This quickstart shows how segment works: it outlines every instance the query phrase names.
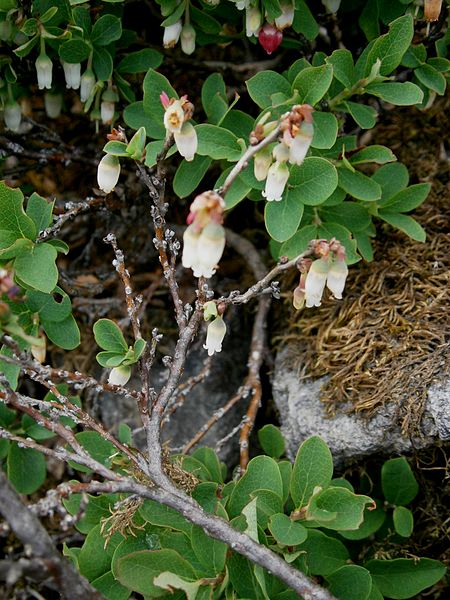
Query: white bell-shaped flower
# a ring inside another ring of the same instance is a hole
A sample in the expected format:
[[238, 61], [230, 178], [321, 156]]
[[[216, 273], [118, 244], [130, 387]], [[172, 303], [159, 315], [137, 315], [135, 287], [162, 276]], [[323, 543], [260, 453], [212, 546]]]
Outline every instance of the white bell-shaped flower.
[[188, 55], [192, 54], [195, 50], [196, 37], [196, 33], [194, 27], [189, 23], [185, 23], [183, 26], [180, 34], [181, 46], [183, 52]]
[[211, 356], [216, 352], [221, 352], [222, 348], [222, 343], [226, 333], [226, 325], [223, 320], [222, 316], [218, 316], [209, 324], [207, 328], [207, 333], [206, 342], [203, 347], [208, 351], [208, 355]]
[[166, 131], [173, 134], [176, 133], [180, 133], [182, 127], [184, 122], [184, 113], [181, 100], [174, 100], [166, 109], [164, 115], [164, 124]]
[[282, 30], [291, 26], [293, 22], [294, 16], [294, 11], [295, 11], [293, 3], [288, 1], [280, 2], [280, 7], [282, 11], [281, 15], [275, 19], [275, 24], [278, 30]]
[[35, 65], [37, 74], [38, 84], [39, 89], [50, 89], [52, 84], [52, 74], [53, 64], [49, 57], [46, 55], [45, 51], [42, 51], [36, 60]]
[[261, 12], [257, 6], [251, 6], [246, 9], [246, 17], [245, 21], [246, 25], [246, 36], [249, 37], [259, 34], [258, 33], [262, 23], [262, 16]]
[[180, 19], [171, 25], [164, 28], [163, 40], [163, 44], [164, 48], [172, 48], [178, 43], [182, 29], [182, 23]]
[[106, 193], [110, 193], [115, 187], [118, 181], [120, 173], [120, 163], [118, 157], [107, 153], [101, 160], [98, 166], [97, 179], [99, 188]]
[[198, 242], [200, 235], [196, 230], [194, 225], [189, 225], [186, 229], [183, 235], [183, 242], [182, 263], [183, 267], [188, 268], [193, 268], [193, 265], [196, 265], [198, 261]]
[[9, 100], [5, 106], [3, 115], [6, 127], [14, 132], [18, 132], [20, 128], [21, 121], [22, 115], [21, 111], [21, 107], [18, 102], [13, 100]]
[[86, 102], [90, 96], [94, 88], [96, 81], [96, 79], [92, 68], [88, 67], [81, 77], [80, 84], [80, 98], [82, 102]]
[[198, 144], [197, 134], [193, 126], [190, 122], [185, 122], [182, 126], [180, 131], [174, 133], [174, 139], [179, 153], [188, 161], [192, 161], [194, 157], [197, 150]]
[[122, 386], [126, 384], [129, 380], [131, 375], [131, 367], [122, 365], [112, 369], [109, 375], [108, 382], [111, 385], [118, 385]]
[[276, 144], [272, 151], [273, 156], [276, 161], [281, 162], [286, 162], [289, 158], [289, 147], [283, 142], [279, 142], [281, 143]]
[[327, 281], [327, 277], [329, 269], [329, 262], [323, 258], [314, 261], [311, 266], [307, 274], [305, 282], [305, 301], [306, 307], [320, 306], [323, 293]]
[[61, 94], [54, 94], [50, 92], [46, 92], [44, 96], [44, 102], [46, 113], [48, 117], [53, 119], [59, 117], [61, 113], [63, 102], [63, 98]]
[[268, 174], [268, 171], [272, 162], [272, 155], [268, 147], [265, 147], [254, 155], [254, 174], [255, 178], [259, 181], [265, 180]]
[[276, 162], [272, 164], [268, 171], [266, 182], [265, 189], [262, 193], [265, 198], [269, 201], [281, 201], [283, 193], [289, 177], [289, 170], [285, 162], [276, 161]]
[[310, 147], [313, 136], [313, 127], [312, 123], [303, 123], [300, 130], [291, 143], [289, 150], [289, 162], [293, 164], [300, 165], [302, 164]]
[[100, 108], [101, 119], [103, 124], [111, 124], [114, 117], [115, 109], [115, 103], [107, 101], [102, 101]]
[[80, 87], [81, 79], [81, 63], [69, 63], [61, 60], [65, 76], [66, 84], [67, 89], [77, 89]]
[[345, 260], [341, 260], [337, 259], [332, 262], [328, 272], [326, 285], [332, 293], [336, 299], [342, 299], [342, 293], [344, 289], [346, 280], [348, 273], [348, 268]]
[[201, 277], [210, 278], [215, 273], [216, 267], [222, 256], [225, 246], [225, 231], [222, 226], [214, 222], [210, 222], [203, 229], [199, 237], [197, 247], [197, 261], [191, 266], [195, 277]]
[[338, 10], [340, 6], [341, 2], [341, 0], [322, 0], [322, 3], [325, 7], [329, 13], [336, 13]]

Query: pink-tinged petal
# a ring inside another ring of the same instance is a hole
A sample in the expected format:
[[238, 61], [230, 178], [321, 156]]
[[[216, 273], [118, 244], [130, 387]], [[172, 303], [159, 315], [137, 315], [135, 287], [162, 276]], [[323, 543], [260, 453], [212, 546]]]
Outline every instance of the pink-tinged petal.
[[283, 36], [282, 32], [272, 25], [267, 22], [261, 29], [259, 33], [258, 38], [259, 42], [266, 52], [269, 55], [273, 53], [279, 46], [283, 40]]

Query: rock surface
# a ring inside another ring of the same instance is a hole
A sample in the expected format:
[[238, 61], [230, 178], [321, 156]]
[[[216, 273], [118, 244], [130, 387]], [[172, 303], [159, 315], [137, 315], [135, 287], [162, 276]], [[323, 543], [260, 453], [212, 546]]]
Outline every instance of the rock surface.
[[302, 379], [292, 367], [292, 361], [289, 357], [289, 347], [285, 347], [277, 356], [273, 379], [273, 396], [280, 415], [281, 426], [286, 442], [288, 456], [293, 460], [300, 444], [309, 436], [320, 435], [329, 446], [337, 466], [342, 466], [362, 457], [377, 453], [393, 454], [406, 452], [414, 448], [421, 448], [440, 440], [450, 440], [450, 378], [431, 386], [428, 392], [428, 399], [422, 422], [422, 436], [412, 439], [402, 435], [399, 426], [395, 425], [395, 406], [387, 404], [383, 407], [371, 418], [348, 412], [343, 408], [333, 417], [328, 416], [320, 399], [320, 388], [326, 379]]

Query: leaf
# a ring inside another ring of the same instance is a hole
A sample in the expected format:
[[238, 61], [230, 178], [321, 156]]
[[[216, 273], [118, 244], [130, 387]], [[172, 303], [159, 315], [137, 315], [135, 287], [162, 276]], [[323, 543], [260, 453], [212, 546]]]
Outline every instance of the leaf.
[[159, 67], [163, 60], [163, 55], [159, 52], [151, 48], [145, 48], [143, 49], [126, 55], [117, 66], [117, 70], [121, 73], [130, 73], [132, 74], [146, 72], [150, 68], [155, 69]]
[[389, 82], [385, 83], [373, 83], [366, 86], [365, 91], [370, 94], [379, 97], [385, 101], [400, 106], [406, 106], [420, 104], [423, 99], [423, 92], [416, 84], [409, 82], [400, 83], [398, 82]]
[[202, 124], [195, 127], [198, 139], [198, 144], [197, 153], [202, 156], [206, 156], [212, 159], [226, 159], [229, 161], [237, 161], [240, 157], [242, 153], [242, 149], [237, 140], [237, 137], [231, 132], [221, 127], [209, 124]]
[[371, 178], [381, 186], [382, 192], [381, 198], [379, 204], [380, 204], [391, 198], [400, 191], [407, 187], [409, 180], [409, 175], [408, 170], [404, 164], [400, 163], [394, 163], [381, 166]]
[[343, 49], [339, 49], [334, 51], [327, 59], [327, 63], [333, 65], [333, 76], [348, 89], [352, 87], [355, 81], [354, 64], [352, 54], [349, 50]]
[[110, 53], [106, 48], [102, 47], [95, 47], [93, 53], [93, 68], [96, 74], [97, 78], [101, 81], [108, 81], [112, 77], [113, 69], [113, 61], [112, 57]]
[[285, 452], [285, 443], [284, 438], [279, 428], [271, 424], [267, 424], [258, 431], [258, 440], [264, 452], [269, 456], [276, 459], [281, 457]]
[[337, 598], [341, 600], [369, 600], [370, 594], [372, 587], [372, 579], [368, 570], [360, 566], [354, 565], [345, 565], [326, 577], [329, 584], [329, 592]]
[[314, 106], [322, 99], [330, 87], [333, 77], [333, 67], [329, 64], [316, 67], [311, 67], [303, 69], [296, 77], [292, 85], [292, 91], [297, 90], [299, 94], [299, 103], [305, 103]]
[[80, 344], [80, 332], [77, 324], [73, 316], [69, 315], [66, 319], [57, 322], [45, 319], [41, 317], [41, 321], [47, 337], [56, 345], [66, 350], [72, 350]]
[[373, 107], [349, 101], [343, 103], [343, 105], [353, 118], [358, 125], [363, 129], [370, 129], [375, 126], [378, 113]]
[[213, 124], [218, 124], [227, 111], [228, 109], [228, 103], [225, 84], [222, 75], [219, 73], [213, 73], [208, 76], [203, 85], [201, 92], [202, 104], [208, 119]]
[[389, 503], [397, 505], [405, 505], [410, 503], [416, 496], [419, 490], [419, 486], [408, 462], [404, 457], [399, 457], [387, 461], [383, 464], [381, 472], [381, 480], [383, 492], [386, 499]]
[[349, 162], [353, 165], [367, 163], [372, 163], [383, 164], [396, 161], [396, 157], [390, 149], [384, 146], [378, 145], [372, 145], [364, 148], [353, 154], [349, 158]]
[[340, 535], [346, 539], [351, 540], [361, 540], [369, 537], [379, 530], [386, 518], [386, 512], [383, 510], [381, 502], [377, 501], [377, 507], [374, 511], [372, 507], [365, 508], [363, 521], [358, 528], [354, 530], [340, 531]]
[[189, 563], [181, 557], [178, 553], [171, 549], [162, 549], [160, 550], [143, 550], [131, 553], [117, 560], [115, 571], [115, 576], [122, 585], [135, 592], [155, 598], [161, 595], [161, 589], [154, 584], [154, 578], [167, 571], [168, 566], [172, 573], [192, 581], [196, 580], [196, 575]]
[[[100, 496], [94, 496], [86, 494], [83, 507], [82, 515], [75, 525], [76, 529], [82, 533], [86, 534], [99, 523], [102, 518], [110, 516], [115, 504], [119, 499], [119, 494], [104, 494]], [[72, 494], [69, 499], [63, 499], [63, 504], [67, 511], [72, 515], [76, 515], [80, 513], [81, 501], [81, 494]]]
[[[48, 321], [62, 321], [68, 317], [71, 313], [71, 309], [72, 305], [69, 297], [63, 289], [56, 287], [53, 294], [47, 294], [39, 291], [29, 290], [26, 295], [25, 305], [32, 313], [38, 313], [41, 318]], [[56, 300], [54, 295], [58, 295]]]
[[117, 141], [108, 141], [103, 148], [103, 152], [116, 156], [129, 157], [129, 154], [127, 150], [127, 144], [123, 142]]
[[446, 569], [444, 565], [439, 561], [426, 558], [416, 559], [404, 559], [401, 558], [392, 560], [372, 560], [364, 565], [369, 571], [375, 584], [380, 591], [382, 595], [395, 600], [401, 600], [414, 597], [422, 591], [435, 584], [444, 576]]
[[220, 461], [217, 455], [212, 448], [204, 447], [200, 447], [195, 450], [191, 456], [195, 458], [201, 462], [205, 467], [208, 471], [209, 475], [209, 481], [216, 482], [219, 484], [223, 484], [224, 478], [223, 471], [222, 467], [225, 466]]
[[272, 491], [281, 498], [283, 494], [283, 488], [281, 476], [279, 469], [276, 463], [273, 459], [266, 456], [257, 456], [250, 461], [246, 471], [234, 488], [227, 506], [227, 511], [231, 518], [240, 514], [242, 510], [248, 503], [251, 499], [250, 494], [255, 491], [263, 489]]
[[379, 202], [379, 206], [384, 210], [391, 212], [408, 212], [418, 207], [426, 200], [431, 188], [431, 184], [424, 183], [410, 186], [383, 202]]
[[[113, 456], [117, 454], [117, 448], [112, 443], [105, 439], [96, 431], [83, 431], [76, 434], [75, 435], [78, 442], [91, 457], [96, 461], [109, 468], [112, 464]], [[92, 472], [89, 468], [83, 465], [76, 465], [73, 461], [69, 461], [69, 464], [78, 470], [84, 472]]]
[[298, 202], [306, 205], [315, 206], [322, 203], [333, 193], [337, 186], [338, 180], [336, 169], [332, 163], [326, 159], [317, 157], [310, 157], [305, 159], [300, 166], [293, 166], [289, 180], [289, 185], [292, 186], [290, 193]]
[[319, 32], [319, 26], [311, 12], [307, 4], [304, 0], [296, 0], [294, 18], [292, 26], [295, 31], [304, 35], [307, 40], [311, 41], [315, 39]]
[[239, 598], [243, 600], [249, 599], [254, 600], [264, 600], [264, 597], [255, 574], [254, 566], [250, 561], [239, 554], [233, 552], [227, 561], [227, 568], [229, 572], [230, 581], [233, 589], [237, 593]]
[[383, 210], [379, 210], [378, 216], [389, 224], [403, 232], [415, 241], [424, 242], [426, 239], [426, 233], [422, 226], [410, 216], [393, 212]]
[[169, 82], [166, 77], [150, 68], [144, 79], [143, 86], [143, 108], [147, 117], [152, 123], [152, 127], [148, 127], [145, 123], [141, 123], [146, 129], [148, 136], [163, 139], [165, 136], [165, 130], [163, 122], [165, 111], [161, 103], [160, 98], [161, 93], [164, 92], [171, 98], [178, 99], [178, 95]]
[[437, 93], [439, 95], [444, 95], [447, 86], [447, 82], [444, 76], [439, 71], [429, 64], [425, 64], [415, 69], [414, 73], [417, 78], [423, 85]]
[[153, 581], [155, 585], [168, 590], [173, 594], [173, 589], [178, 589], [183, 590], [186, 594], [186, 600], [196, 600], [199, 589], [204, 581], [200, 580], [194, 582], [188, 581], [169, 571], [166, 571], [155, 577]]
[[328, 576], [347, 563], [349, 556], [348, 551], [343, 543], [337, 539], [328, 536], [322, 532], [314, 529], [308, 529], [308, 536], [306, 541], [298, 548], [306, 553], [305, 559], [309, 574], [313, 575]]
[[272, 106], [272, 102], [271, 97], [274, 92], [284, 93], [289, 97], [291, 94], [291, 86], [285, 77], [274, 71], [268, 70], [264, 70], [251, 77], [246, 83], [248, 92], [253, 101], [262, 109]]
[[96, 21], [93, 26], [90, 38], [93, 44], [99, 46], [105, 46], [119, 39], [122, 34], [122, 27], [121, 20], [116, 16], [109, 14], [105, 14]]
[[315, 521], [328, 528], [339, 531], [352, 530], [358, 529], [363, 520], [364, 509], [367, 504], [373, 503], [372, 499], [367, 496], [354, 494], [348, 489], [341, 487], [330, 487], [313, 496], [308, 506], [307, 515], [307, 519]]
[[319, 149], [330, 149], [335, 144], [338, 132], [338, 123], [336, 117], [331, 113], [314, 111], [313, 116], [314, 132], [311, 147]]
[[167, 527], [184, 533], [189, 536], [191, 529], [191, 523], [187, 520], [175, 510], [152, 500], [145, 500], [139, 511], [139, 512], [143, 519], [154, 525], [161, 527]]
[[365, 76], [369, 74], [373, 65], [377, 60], [381, 60], [380, 74], [384, 76], [389, 75], [396, 67], [400, 65], [403, 56], [409, 47], [412, 41], [414, 33], [414, 22], [411, 14], [407, 14], [391, 22], [388, 33], [381, 36], [376, 40], [368, 54], [365, 72]]
[[355, 198], [366, 201], [375, 201], [381, 197], [381, 188], [379, 184], [359, 171], [352, 171], [344, 167], [338, 167], [337, 171], [339, 180], [339, 185], [342, 189]]
[[60, 59], [68, 63], [76, 64], [87, 60], [91, 52], [91, 47], [87, 43], [80, 39], [72, 39], [62, 43], [59, 47], [58, 52]]
[[58, 280], [58, 270], [56, 266], [57, 250], [51, 245], [47, 243], [40, 243], [32, 246], [31, 248], [23, 249], [16, 258], [14, 265], [16, 274], [22, 282], [34, 289], [47, 293], [53, 292]]
[[228, 548], [226, 544], [210, 537], [205, 533], [201, 527], [193, 525], [190, 536], [193, 550], [199, 561], [204, 568], [207, 576], [213, 577], [222, 572], [225, 566], [227, 552]]
[[122, 353], [126, 353], [128, 349], [128, 346], [118, 325], [113, 321], [109, 319], [99, 319], [94, 325], [93, 329], [95, 341], [102, 349], [113, 352]]
[[10, 481], [18, 493], [23, 494], [31, 494], [37, 490], [45, 482], [46, 476], [46, 463], [43, 454], [34, 449], [21, 447], [16, 442], [12, 442], [9, 448], [7, 460], [7, 473]]
[[211, 165], [212, 160], [207, 156], [195, 155], [194, 159], [190, 162], [183, 160], [177, 170], [173, 182], [173, 189], [178, 197], [183, 198], [188, 196], [197, 188]]
[[282, 513], [279, 513], [272, 515], [269, 521], [269, 529], [277, 542], [283, 545], [293, 546], [304, 543], [308, 535], [308, 531], [304, 526], [297, 522], [291, 520], [289, 517]]
[[28, 200], [26, 212], [27, 216], [31, 218], [35, 224], [36, 230], [39, 233], [51, 225], [52, 221], [52, 214], [54, 205], [54, 201], [48, 201], [37, 193], [33, 193]]
[[116, 532], [111, 538], [110, 542], [105, 545], [105, 539], [101, 533], [101, 525], [99, 524], [90, 530], [85, 540], [78, 557], [78, 566], [80, 573], [90, 581], [96, 579], [110, 571], [111, 567], [111, 561], [115, 550], [119, 543], [123, 540], [123, 536]]
[[286, 256], [290, 259], [298, 256], [306, 250], [310, 241], [318, 238], [317, 233], [318, 229], [317, 225], [308, 225], [301, 228], [286, 242], [280, 247], [280, 256]]
[[222, 120], [221, 124], [224, 128], [229, 130], [239, 138], [247, 140], [253, 128], [253, 119], [247, 114], [240, 110], [230, 109]]
[[109, 600], [128, 600], [130, 595], [130, 591], [119, 583], [114, 577], [111, 571], [107, 571], [98, 578], [91, 581], [91, 585], [103, 595], [103, 596]]
[[355, 202], [345, 201], [344, 203], [334, 206], [323, 208], [320, 209], [320, 217], [325, 224], [328, 222], [337, 223], [347, 228], [353, 232], [365, 231], [372, 221], [371, 217], [366, 208]]
[[[32, 219], [26, 215], [23, 209], [23, 193], [18, 189], [10, 189], [4, 182], [0, 182], [0, 249], [7, 248], [12, 243], [11, 239], [15, 240], [19, 238], [24, 238], [34, 241], [36, 237], [36, 228]], [[6, 238], [9, 242], [5, 243]], [[8, 233], [12, 238], [7, 235]]]
[[283, 200], [279, 202], [266, 202], [264, 214], [266, 228], [270, 236], [277, 241], [283, 242], [290, 238], [297, 230], [302, 218], [304, 210], [304, 205], [299, 201], [296, 193], [289, 189]]
[[404, 537], [408, 537], [412, 534], [414, 526], [414, 521], [412, 512], [408, 509], [402, 506], [398, 506], [394, 508], [393, 515], [393, 521], [395, 530], [400, 536]]
[[319, 436], [313, 436], [306, 440], [300, 447], [297, 453], [292, 473], [290, 489], [291, 495], [297, 509], [307, 505], [316, 487], [326, 488], [331, 481], [333, 472], [333, 463], [331, 453], [325, 442]]

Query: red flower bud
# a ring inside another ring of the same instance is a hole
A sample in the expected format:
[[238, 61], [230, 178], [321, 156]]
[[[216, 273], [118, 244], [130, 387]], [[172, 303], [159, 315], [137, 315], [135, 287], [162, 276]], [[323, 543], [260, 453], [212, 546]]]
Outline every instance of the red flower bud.
[[277, 49], [281, 43], [283, 39], [283, 33], [271, 24], [267, 22], [261, 29], [258, 36], [259, 42], [264, 49], [269, 55]]

